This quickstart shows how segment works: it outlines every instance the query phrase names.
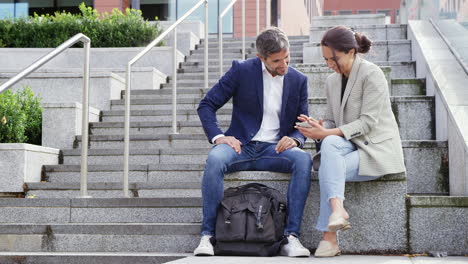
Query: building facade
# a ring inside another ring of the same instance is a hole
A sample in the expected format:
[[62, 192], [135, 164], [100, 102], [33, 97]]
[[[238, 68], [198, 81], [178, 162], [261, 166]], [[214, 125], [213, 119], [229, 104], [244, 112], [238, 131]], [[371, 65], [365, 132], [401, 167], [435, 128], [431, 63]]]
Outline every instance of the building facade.
[[363, 14], [369, 14], [382, 13], [391, 18], [391, 23], [395, 23], [398, 19], [400, 6], [400, 0], [388, 0], [384, 1], [366, 0], [343, 1], [341, 0], [324, 0], [323, 15], [340, 15]]
[[[96, 9], [100, 12], [110, 12], [115, 8], [122, 10], [129, 8], [140, 9], [145, 19], [152, 21], [156, 19], [160, 20], [175, 21], [196, 4], [200, 0], [0, 0], [0, 18], [15, 18], [24, 17], [36, 13], [40, 14], [51, 13], [64, 10], [68, 12], [79, 13], [78, 5], [82, 2]], [[269, 26], [278, 26], [283, 28], [288, 35], [303, 35], [308, 34], [311, 15], [322, 15], [323, 5], [323, 0], [259, 0], [260, 30]], [[237, 37], [241, 36], [242, 26], [242, 0], [238, 0], [233, 7], [228, 11], [223, 20], [223, 33]], [[208, 0], [209, 6], [209, 33], [218, 34], [218, 15], [230, 4], [232, 0]], [[257, 0], [245, 0], [246, 20], [246, 36], [256, 36], [256, 28]], [[204, 8], [199, 8], [187, 19], [204, 21]]]

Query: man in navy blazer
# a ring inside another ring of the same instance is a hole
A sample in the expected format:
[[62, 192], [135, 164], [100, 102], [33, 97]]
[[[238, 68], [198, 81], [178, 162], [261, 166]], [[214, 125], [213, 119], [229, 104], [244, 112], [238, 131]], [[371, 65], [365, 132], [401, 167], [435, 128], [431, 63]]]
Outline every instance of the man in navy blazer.
[[[280, 253], [291, 257], [309, 256], [310, 252], [299, 242], [300, 228], [304, 207], [309, 192], [312, 162], [309, 154], [301, 149], [304, 145], [305, 137], [294, 127], [299, 115], [308, 115], [308, 98], [307, 77], [289, 66], [289, 41], [284, 32], [277, 28], [271, 28], [262, 32], [256, 39], [257, 57], [242, 62], [234, 61], [231, 68], [207, 94], [201, 101], [197, 110], [205, 132], [210, 143], [215, 144], [208, 156], [202, 181], [203, 219], [200, 244], [194, 251], [194, 255], [213, 255], [213, 247], [209, 240], [214, 235], [217, 209], [223, 197], [223, 180], [226, 173], [249, 170], [286, 172], [291, 174], [287, 197], [288, 201], [288, 219], [284, 234], [288, 239], [288, 243], [281, 248]], [[216, 116], [217, 110], [232, 99], [233, 108], [231, 124], [225, 132], [220, 128]]]

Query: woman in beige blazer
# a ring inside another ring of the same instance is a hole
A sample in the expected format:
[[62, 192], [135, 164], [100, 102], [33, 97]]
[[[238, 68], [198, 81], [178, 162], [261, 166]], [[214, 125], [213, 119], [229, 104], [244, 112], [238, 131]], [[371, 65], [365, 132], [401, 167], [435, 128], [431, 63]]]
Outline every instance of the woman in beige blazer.
[[358, 53], [365, 53], [370, 50], [371, 42], [366, 36], [339, 25], [326, 32], [321, 42], [322, 53], [328, 67], [336, 71], [328, 77], [326, 82], [327, 106], [326, 116], [319, 120], [305, 116], [298, 117], [312, 127], [306, 128], [297, 126], [301, 133], [310, 138], [321, 141], [320, 159], [319, 179], [321, 196], [320, 213], [316, 228], [324, 232], [315, 254], [316, 257], [329, 257], [339, 255], [340, 251], [336, 237], [336, 231], [351, 228], [348, 220], [349, 216], [343, 206], [345, 181], [364, 181], [373, 180], [386, 174], [400, 173], [405, 171], [402, 147], [398, 127], [391, 106], [387, 81], [382, 71], [378, 66], [359, 57]]

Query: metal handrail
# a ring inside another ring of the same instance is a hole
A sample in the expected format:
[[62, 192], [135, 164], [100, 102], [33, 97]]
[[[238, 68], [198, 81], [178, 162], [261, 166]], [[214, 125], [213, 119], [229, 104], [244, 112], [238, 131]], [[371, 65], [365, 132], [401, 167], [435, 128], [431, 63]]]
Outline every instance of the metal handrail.
[[434, 29], [435, 29], [446, 44], [451, 52], [455, 57], [467, 75], [468, 75], [468, 65], [467, 65], [462, 57], [455, 49], [451, 44], [450, 42], [445, 36], [440, 29], [433, 20], [432, 18], [429, 20], [432, 25], [433, 25]]
[[[224, 71], [223, 70], [223, 33], [222, 18], [226, 15], [229, 10], [237, 1], [238, 0], [232, 0], [229, 4], [221, 13], [218, 18], [218, 41], [219, 49], [218, 47], [219, 63], [219, 76], [222, 76]], [[242, 59], [245, 59], [245, 0], [242, 0]]]
[[172, 123], [173, 133], [177, 135], [177, 116], [176, 112], [177, 80], [177, 34], [176, 27], [184, 20], [203, 4], [205, 4], [205, 33], [204, 68], [205, 88], [208, 88], [208, 0], [200, 0], [195, 5], [173, 24], [148, 45], [138, 54], [128, 62], [126, 72], [125, 106], [124, 135], [124, 162], [123, 187], [124, 197], [130, 197], [128, 192], [129, 188], [129, 144], [130, 122], [131, 73], [131, 67], [161, 41], [172, 31], [174, 36], [173, 59], [173, 72], [172, 111]]
[[0, 86], [0, 94], [21, 80], [40, 67], [78, 42], [82, 42], [84, 47], [84, 61], [83, 84], [82, 111], [82, 136], [81, 167], [80, 190], [80, 196], [83, 198], [89, 198], [87, 187], [87, 175], [88, 169], [87, 165], [88, 151], [88, 123], [89, 115], [88, 111], [89, 105], [89, 74], [90, 68], [89, 64], [91, 40], [82, 33], [78, 33], [60, 45], [52, 51], [39, 59], [16, 75]]
[[[222, 19], [238, 0], [232, 0], [224, 10], [220, 14], [218, 18], [218, 33], [219, 51], [218, 49], [219, 57], [219, 75], [222, 76], [224, 72], [223, 67], [223, 32], [222, 23], [223, 25]], [[245, 44], [245, 0], [242, 0], [242, 60], [246, 59]], [[258, 36], [260, 28], [259, 17], [260, 17], [259, 12], [259, 0], [256, 0], [256, 32]]]

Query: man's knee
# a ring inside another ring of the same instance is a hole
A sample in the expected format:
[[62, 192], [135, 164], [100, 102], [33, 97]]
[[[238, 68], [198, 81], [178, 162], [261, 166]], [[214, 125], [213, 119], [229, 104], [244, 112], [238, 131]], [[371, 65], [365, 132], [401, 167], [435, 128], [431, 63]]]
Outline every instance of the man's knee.
[[229, 146], [225, 144], [219, 144], [221, 145], [217, 145], [211, 149], [208, 155], [206, 163], [206, 167], [217, 167], [221, 168], [227, 166], [227, 164], [231, 161], [234, 154], [236, 154], [234, 150]]
[[312, 162], [310, 153], [298, 148], [295, 148], [290, 150], [291, 153], [290, 153], [289, 157], [293, 163], [295, 168], [301, 168], [305, 170], [311, 170]]

